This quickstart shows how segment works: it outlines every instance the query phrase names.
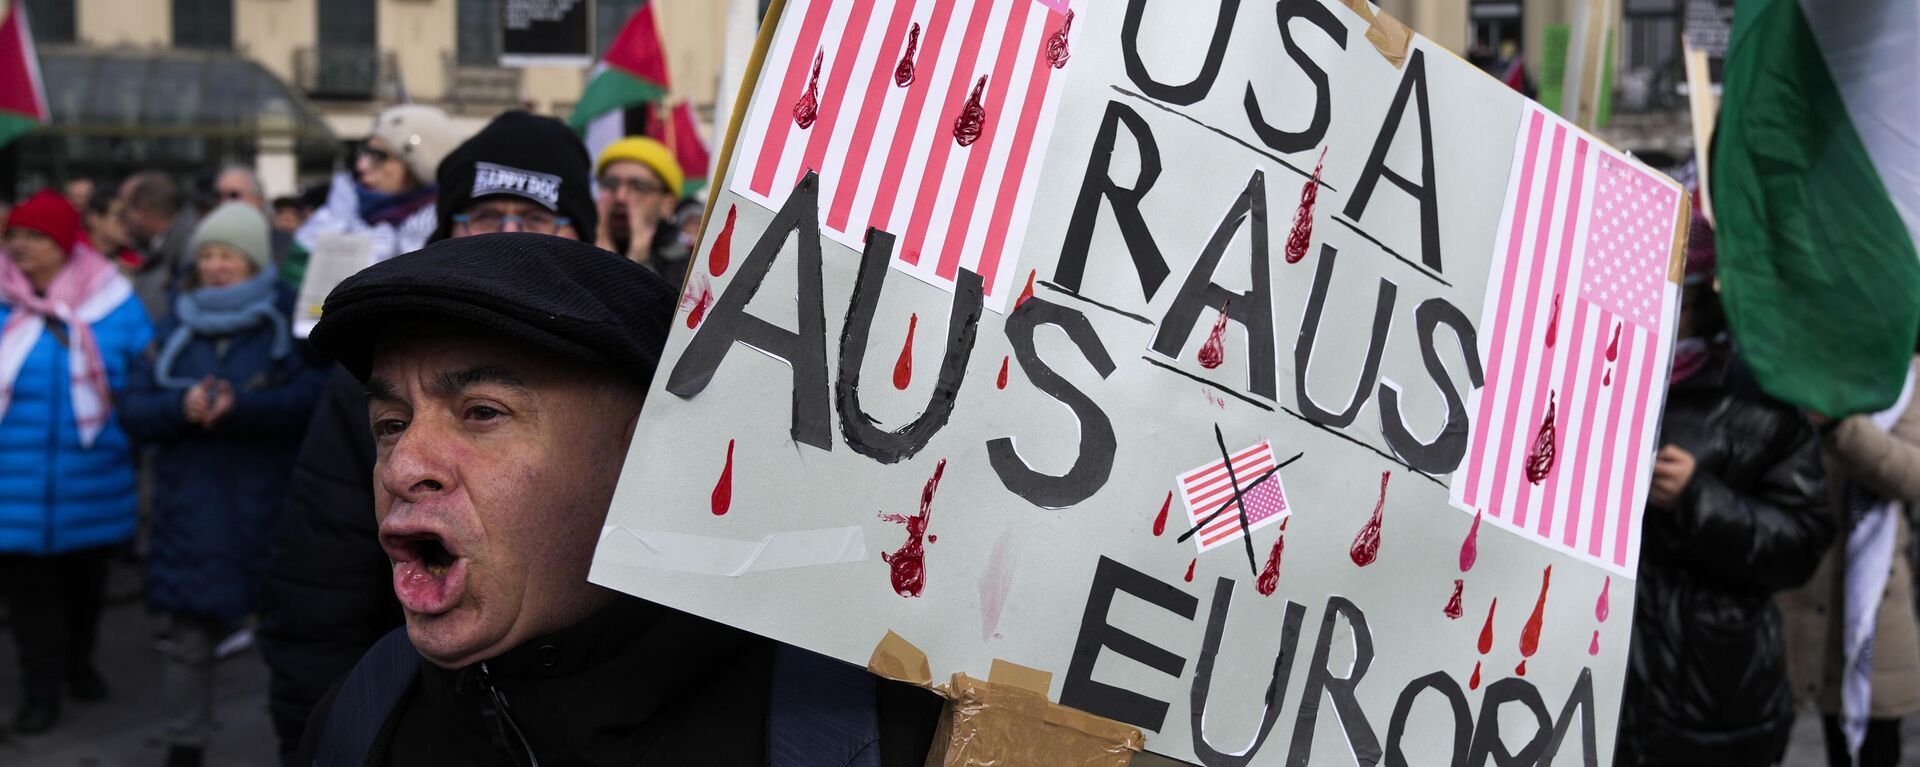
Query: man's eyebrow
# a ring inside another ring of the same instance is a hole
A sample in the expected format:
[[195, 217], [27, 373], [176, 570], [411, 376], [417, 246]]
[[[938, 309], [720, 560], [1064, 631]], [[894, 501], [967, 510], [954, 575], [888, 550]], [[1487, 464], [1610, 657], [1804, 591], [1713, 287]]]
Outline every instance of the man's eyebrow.
[[369, 379], [366, 384], [368, 401], [384, 400], [391, 401], [398, 401], [400, 397], [396, 387], [390, 381], [375, 377]]
[[460, 369], [443, 371], [431, 379], [425, 388], [428, 396], [441, 397], [449, 396], [480, 384], [493, 384], [524, 391], [528, 389], [525, 383], [516, 373], [502, 367], [482, 364]]

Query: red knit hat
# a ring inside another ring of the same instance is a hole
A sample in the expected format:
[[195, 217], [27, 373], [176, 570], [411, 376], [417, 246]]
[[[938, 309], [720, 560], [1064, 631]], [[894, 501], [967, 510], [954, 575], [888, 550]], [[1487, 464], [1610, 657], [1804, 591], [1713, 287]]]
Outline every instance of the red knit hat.
[[42, 189], [14, 208], [6, 222], [8, 228], [20, 227], [35, 230], [53, 239], [60, 248], [62, 253], [70, 253], [80, 235], [80, 216], [63, 196], [48, 189]]

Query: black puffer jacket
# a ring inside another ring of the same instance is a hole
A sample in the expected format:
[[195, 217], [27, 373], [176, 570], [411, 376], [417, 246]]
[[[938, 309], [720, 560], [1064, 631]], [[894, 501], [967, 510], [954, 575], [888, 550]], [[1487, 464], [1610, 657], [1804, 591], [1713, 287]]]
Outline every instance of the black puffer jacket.
[[1705, 370], [1671, 390], [1662, 422], [1662, 441], [1693, 453], [1697, 466], [1675, 509], [1646, 509], [1629, 665], [1621, 716], [1619, 765], [1711, 764], [1762, 765], [1774, 763], [1785, 747], [1793, 715], [1775, 593], [1806, 582], [1836, 533], [1831, 516], [1823, 511], [1824, 481], [1815, 431], [1801, 413], [1746, 386], [1727, 386], [1724, 365]]
[[283, 762], [289, 765], [313, 705], [350, 670], [372, 644], [404, 621], [392, 589], [391, 567], [377, 539], [372, 482], [375, 452], [367, 414], [365, 388], [340, 366], [335, 366], [308, 428], [288, 487], [286, 507], [274, 535], [265, 574], [261, 628], [263, 656], [271, 670], [270, 708]]

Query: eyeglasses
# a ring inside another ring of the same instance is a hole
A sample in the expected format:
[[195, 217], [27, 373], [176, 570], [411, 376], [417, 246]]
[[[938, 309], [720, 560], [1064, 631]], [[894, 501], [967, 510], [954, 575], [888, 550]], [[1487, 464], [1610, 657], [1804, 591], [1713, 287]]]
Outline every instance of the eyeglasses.
[[599, 181], [600, 187], [612, 191], [617, 192], [623, 187], [638, 195], [644, 195], [664, 193], [666, 189], [661, 185], [636, 177], [602, 177]]
[[377, 148], [370, 145], [364, 145], [359, 148], [358, 155], [362, 158], [368, 159], [375, 164], [383, 164], [393, 158], [392, 154], [382, 149]]
[[526, 216], [506, 215], [489, 211], [480, 211], [470, 214], [458, 214], [452, 218], [462, 235], [488, 234], [506, 231], [507, 226], [513, 226], [518, 231], [545, 234], [558, 234], [559, 230], [570, 224], [570, 219], [539, 212]]
[[227, 201], [239, 201], [244, 199], [246, 195], [243, 191], [235, 190], [222, 190], [217, 193], [220, 200]]

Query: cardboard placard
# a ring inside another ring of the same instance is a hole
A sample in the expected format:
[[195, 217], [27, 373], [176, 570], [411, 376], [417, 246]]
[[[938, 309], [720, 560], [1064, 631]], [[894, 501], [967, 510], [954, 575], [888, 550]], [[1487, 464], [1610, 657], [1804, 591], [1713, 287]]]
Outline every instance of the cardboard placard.
[[299, 290], [292, 332], [296, 338], [307, 338], [320, 319], [326, 298], [338, 284], [370, 265], [372, 256], [372, 241], [368, 235], [355, 233], [328, 233], [316, 236]]
[[1581, 765], [1610, 762], [1627, 647], [1640, 531], [1678, 305], [1671, 267], [1688, 215], [1682, 190], [1415, 34], [1393, 62], [1395, 31], [1330, 0], [1269, 6], [1068, 0], [791, 0], [770, 12], [726, 145], [708, 223], [593, 566], [593, 581], [915, 681], [989, 672], [997, 658], [1048, 673], [1048, 700], [1143, 730], [1147, 750], [1206, 765], [1373, 762], [1404, 753], [1444, 762], [1511, 753]]

